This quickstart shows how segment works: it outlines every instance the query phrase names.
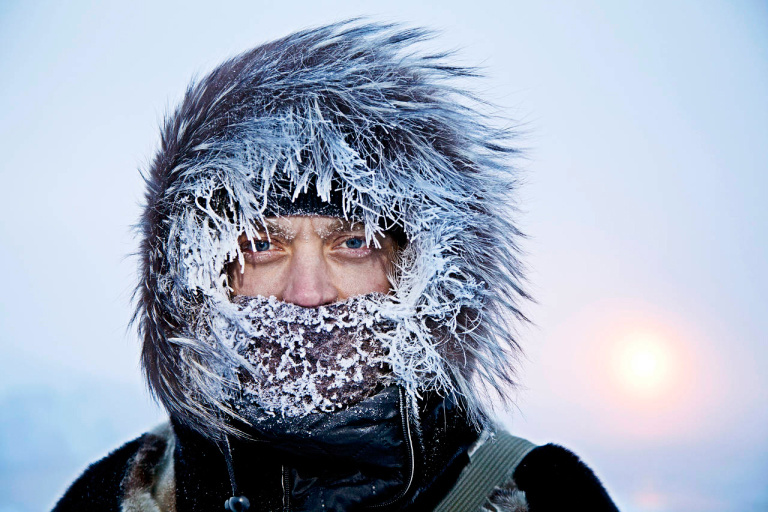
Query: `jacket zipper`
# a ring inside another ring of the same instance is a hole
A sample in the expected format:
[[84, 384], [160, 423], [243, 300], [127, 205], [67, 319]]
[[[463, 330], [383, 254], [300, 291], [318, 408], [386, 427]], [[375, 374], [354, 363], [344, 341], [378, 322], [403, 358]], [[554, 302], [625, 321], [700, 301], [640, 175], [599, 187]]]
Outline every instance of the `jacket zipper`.
[[[409, 410], [406, 408], [404, 391], [401, 387], [399, 390], [399, 410], [401, 417], [401, 424], [407, 445], [407, 453], [409, 469], [409, 475], [406, 487], [394, 497], [386, 502], [368, 507], [366, 508], [373, 509], [382, 508], [390, 506], [403, 498], [409, 491], [412, 485], [415, 475], [415, 458], [413, 442], [411, 431]], [[290, 512], [290, 469], [283, 465], [282, 470], [283, 504], [283, 512]]]
[[290, 512], [290, 469], [284, 465], [281, 466], [282, 470], [282, 476], [283, 498], [283, 512]]
[[386, 502], [368, 507], [368, 508], [373, 509], [387, 507], [395, 503], [403, 498], [407, 494], [411, 487], [415, 476], [415, 459], [412, 435], [411, 436], [410, 417], [409, 411], [405, 405], [405, 394], [403, 388], [399, 387], [399, 408], [401, 416], [401, 420], [403, 431], [407, 445], [407, 454], [410, 471], [408, 480], [405, 489], [399, 493], [394, 497]]

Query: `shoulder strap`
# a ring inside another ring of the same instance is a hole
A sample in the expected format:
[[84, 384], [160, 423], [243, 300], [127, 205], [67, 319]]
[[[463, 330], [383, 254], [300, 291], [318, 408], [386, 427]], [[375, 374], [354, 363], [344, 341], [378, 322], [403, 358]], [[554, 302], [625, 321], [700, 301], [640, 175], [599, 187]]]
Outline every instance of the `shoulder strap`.
[[470, 462], [460, 475], [458, 481], [434, 510], [434, 512], [477, 512], [488, 499], [496, 487], [506, 484], [511, 478], [516, 468], [526, 455], [537, 446], [532, 443], [501, 430], [478, 447], [470, 457]]

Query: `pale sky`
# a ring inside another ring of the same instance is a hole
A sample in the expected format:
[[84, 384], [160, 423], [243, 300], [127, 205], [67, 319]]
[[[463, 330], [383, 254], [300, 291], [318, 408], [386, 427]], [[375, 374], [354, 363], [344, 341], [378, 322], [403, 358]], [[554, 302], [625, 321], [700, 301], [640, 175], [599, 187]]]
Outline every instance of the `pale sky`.
[[152, 157], [162, 116], [181, 96], [188, 82], [231, 55], [298, 29], [360, 15], [440, 30], [433, 47], [458, 49], [458, 63], [481, 66], [487, 76], [474, 87], [518, 127], [527, 158], [518, 161], [526, 184], [519, 193], [530, 289], [538, 302], [526, 308], [535, 325], [521, 328], [520, 340], [527, 353], [516, 408], [506, 420], [512, 431], [537, 443], [555, 442], [571, 448], [593, 468], [623, 511], [760, 511], [768, 509], [768, 298], [768, 210], [764, 196], [768, 186], [768, 6], [763, 2], [655, 2], [392, 1], [300, 2], [118, 2], [3, 2], [0, 6], [0, 258], [3, 285], [0, 299], [0, 512], [24, 512], [49, 508], [85, 466], [163, 419], [146, 394], [139, 371], [137, 335], [129, 327], [138, 246], [130, 228], [138, 219], [143, 190], [138, 170]]

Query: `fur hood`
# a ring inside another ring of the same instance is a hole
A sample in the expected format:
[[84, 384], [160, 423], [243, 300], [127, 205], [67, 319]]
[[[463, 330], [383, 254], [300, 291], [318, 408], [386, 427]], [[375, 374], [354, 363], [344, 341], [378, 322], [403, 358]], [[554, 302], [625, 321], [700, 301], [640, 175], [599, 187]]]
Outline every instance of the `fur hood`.
[[140, 276], [135, 317], [143, 340], [142, 363], [150, 388], [166, 409], [200, 431], [214, 437], [227, 431], [226, 416], [232, 413], [221, 396], [221, 386], [243, 362], [226, 344], [203, 341], [199, 335], [213, 308], [221, 308], [230, 301], [225, 265], [243, 257], [236, 239], [242, 233], [252, 236], [270, 210], [270, 203], [308, 193], [330, 202], [332, 194], [339, 194], [344, 216], [364, 222], [369, 239], [381, 230], [398, 230], [407, 238], [383, 315], [397, 323], [397, 332], [383, 341], [397, 381], [414, 397], [426, 388], [463, 395], [471, 419], [483, 424], [488, 418], [487, 393], [513, 383], [514, 323], [525, 319], [518, 306], [527, 296], [521, 287], [522, 273], [517, 245], [521, 235], [513, 222], [516, 176], [509, 159], [514, 155], [508, 130], [493, 128], [479, 101], [459, 86], [476, 72], [447, 63], [448, 54], [424, 54], [418, 46], [432, 35], [423, 30], [351, 21], [299, 32], [235, 56], [189, 86], [179, 106], [165, 118], [160, 147], [145, 175], [148, 192], [141, 221]]

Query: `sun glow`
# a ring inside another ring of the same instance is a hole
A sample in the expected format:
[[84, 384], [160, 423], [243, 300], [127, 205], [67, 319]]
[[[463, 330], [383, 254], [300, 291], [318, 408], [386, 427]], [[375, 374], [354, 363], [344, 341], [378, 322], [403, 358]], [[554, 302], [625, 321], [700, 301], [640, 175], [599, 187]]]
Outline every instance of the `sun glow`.
[[620, 380], [626, 389], [636, 395], [655, 396], [669, 391], [673, 363], [671, 351], [669, 344], [659, 337], [651, 334], [632, 334], [619, 341], [617, 346], [618, 352], [618, 359], [616, 369]]
[[[554, 347], [548, 355], [555, 363], [545, 368], [549, 379], [568, 379], [558, 383], [560, 390], [555, 408], [562, 407], [562, 401], [574, 404], [571, 414], [583, 422], [585, 435], [605, 435], [614, 440], [687, 439], [691, 431], [698, 429], [712, 414], [714, 404], [723, 399], [722, 377], [716, 362], [718, 356], [704, 350], [711, 345], [705, 334], [677, 316], [642, 303], [617, 301], [596, 303], [575, 314], [570, 322], [563, 323], [555, 334], [557, 339], [567, 340]], [[601, 422], [595, 422], [593, 418], [601, 418]]]

